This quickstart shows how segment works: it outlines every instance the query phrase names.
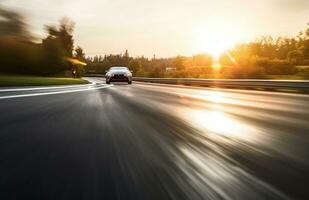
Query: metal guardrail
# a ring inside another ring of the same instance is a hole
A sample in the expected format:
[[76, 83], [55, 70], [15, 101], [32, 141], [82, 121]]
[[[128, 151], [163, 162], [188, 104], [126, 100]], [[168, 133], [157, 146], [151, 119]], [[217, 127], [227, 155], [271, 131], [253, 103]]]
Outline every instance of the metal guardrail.
[[[253, 89], [276, 90], [293, 90], [305, 92], [309, 92], [309, 81], [295, 80], [271, 80], [249, 79], [207, 79], [185, 78], [155, 78], [137, 77], [133, 77], [133, 81], [152, 83], [168, 84], [181, 85], [200, 86], [207, 87], [230, 88], [243, 89]], [[93, 77], [100, 77], [104, 78], [106, 75], [98, 74], [87, 74], [84, 76]]]
[[309, 91], [309, 81], [287, 80], [266, 80], [244, 79], [206, 79], [184, 78], [154, 78], [134, 77], [133, 80], [136, 81], [152, 83], [172, 84], [187, 85], [196, 86], [213, 87], [230, 88], [253, 89], [261, 89], [276, 90], [280, 89], [284, 90], [298, 90]]

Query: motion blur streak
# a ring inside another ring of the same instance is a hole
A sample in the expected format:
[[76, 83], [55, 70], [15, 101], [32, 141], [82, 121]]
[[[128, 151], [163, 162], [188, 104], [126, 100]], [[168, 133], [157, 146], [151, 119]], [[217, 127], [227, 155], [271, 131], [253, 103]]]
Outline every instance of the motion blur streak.
[[302, 95], [266, 92], [210, 89], [136, 83], [132, 85], [118, 84], [106, 89], [13, 99], [0, 99], [0, 109], [2, 114], [0, 118], [0, 199], [177, 199], [309, 199], [307, 187], [309, 183], [309, 123], [309, 95]]

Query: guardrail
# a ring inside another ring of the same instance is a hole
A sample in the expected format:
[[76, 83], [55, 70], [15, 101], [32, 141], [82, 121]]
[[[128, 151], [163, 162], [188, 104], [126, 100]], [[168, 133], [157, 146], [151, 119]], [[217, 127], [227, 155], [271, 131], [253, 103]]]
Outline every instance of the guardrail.
[[287, 80], [266, 80], [244, 79], [205, 79], [183, 78], [154, 78], [134, 77], [133, 80], [136, 81], [152, 83], [171, 84], [183, 85], [198, 86], [211, 87], [228, 88], [251, 89], [279, 90], [286, 90], [309, 91], [309, 81]]
[[[291, 90], [304, 92], [309, 93], [309, 81], [293, 80], [271, 80], [249, 79], [207, 79], [185, 78], [155, 78], [137, 77], [133, 77], [133, 81], [152, 83], [168, 84], [181, 85], [198, 86], [207, 87], [228, 88], [243, 89], [250, 89], [273, 90]], [[101, 74], [87, 74], [84, 76], [93, 77], [100, 77], [104, 78], [105, 76]]]

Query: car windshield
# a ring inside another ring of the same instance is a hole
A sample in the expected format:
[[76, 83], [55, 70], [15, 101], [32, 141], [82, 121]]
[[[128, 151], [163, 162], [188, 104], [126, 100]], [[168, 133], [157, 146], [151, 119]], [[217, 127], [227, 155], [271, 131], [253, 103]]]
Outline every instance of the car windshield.
[[120, 71], [121, 69], [121, 71], [125, 70], [128, 71], [128, 68], [124, 67], [112, 67], [112, 69], [111, 67], [109, 71]]

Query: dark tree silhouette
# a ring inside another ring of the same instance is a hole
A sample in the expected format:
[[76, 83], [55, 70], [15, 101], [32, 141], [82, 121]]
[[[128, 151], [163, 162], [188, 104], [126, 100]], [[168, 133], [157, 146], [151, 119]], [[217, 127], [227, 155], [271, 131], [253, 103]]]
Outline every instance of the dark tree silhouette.
[[74, 45], [73, 34], [75, 23], [71, 20], [69, 18], [63, 17], [59, 22], [59, 27], [53, 26], [47, 26], [45, 27], [49, 35], [48, 37], [56, 39], [58, 39], [61, 43], [62, 48], [65, 50], [65, 53], [67, 57], [72, 57]]
[[74, 57], [79, 60], [85, 62], [83, 61], [87, 61], [86, 60], [85, 54], [83, 50], [79, 45], [75, 50], [75, 52]]

